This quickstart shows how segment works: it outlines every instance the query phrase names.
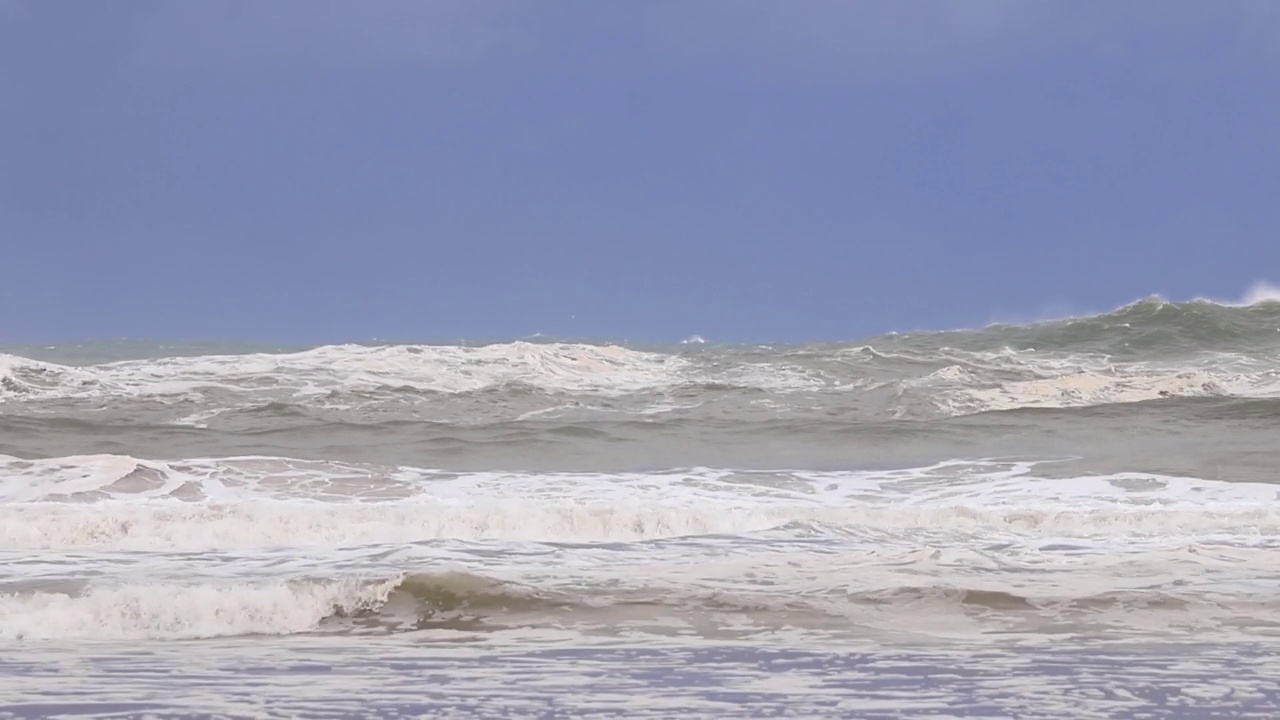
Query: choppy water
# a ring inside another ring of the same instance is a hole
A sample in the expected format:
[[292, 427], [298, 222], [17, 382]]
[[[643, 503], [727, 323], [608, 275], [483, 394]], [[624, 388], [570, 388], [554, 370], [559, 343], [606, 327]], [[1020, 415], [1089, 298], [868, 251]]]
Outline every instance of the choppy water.
[[1275, 717], [1280, 710], [1275, 654], [1280, 645], [1280, 302], [1234, 307], [1147, 300], [1098, 317], [969, 331], [896, 335], [843, 344], [779, 347], [643, 347], [534, 341], [479, 346], [353, 345], [302, 348], [114, 343], [0, 349], [0, 704], [19, 717], [111, 715], [563, 717]]

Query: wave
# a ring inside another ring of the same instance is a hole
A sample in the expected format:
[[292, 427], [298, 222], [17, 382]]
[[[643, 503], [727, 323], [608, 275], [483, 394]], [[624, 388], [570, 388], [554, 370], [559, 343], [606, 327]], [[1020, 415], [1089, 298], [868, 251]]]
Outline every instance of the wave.
[[87, 549], [186, 551], [282, 547], [332, 547], [433, 541], [584, 542], [641, 542], [672, 538], [747, 534], [801, 524], [827, 531], [893, 540], [924, 532], [944, 536], [1192, 537], [1201, 535], [1280, 532], [1280, 491], [1266, 483], [1235, 483], [1134, 473], [1055, 479], [1036, 477], [1032, 461], [953, 461], [917, 468], [881, 471], [752, 471], [698, 468], [642, 473], [466, 473], [362, 464], [255, 457], [160, 462], [121, 456], [83, 456], [42, 460], [0, 459], [0, 549], [13, 551]]
[[78, 592], [9, 592], [0, 594], [0, 640], [69, 639], [170, 639], [262, 634], [280, 635], [314, 631], [324, 619], [338, 613], [354, 613], [384, 604], [396, 581], [371, 584], [353, 580], [330, 582], [288, 582], [187, 584], [153, 583], [110, 585], [87, 585]]
[[1232, 352], [1275, 352], [1280, 346], [1276, 331], [1280, 324], [1280, 295], [1273, 296], [1270, 286], [1262, 286], [1240, 302], [1223, 302], [1205, 299], [1176, 302], [1157, 296], [1145, 298], [1105, 313], [1068, 317], [1025, 324], [999, 323], [977, 330], [949, 331], [915, 334], [916, 338], [930, 337], [940, 342], [956, 343], [960, 346], [993, 349], [997, 347], [1080, 352], [1093, 352], [1126, 357], [1162, 357], [1209, 351]]
[[746, 533], [780, 526], [798, 520], [817, 520], [828, 514], [819, 509], [801, 507], [764, 509], [722, 508], [701, 510], [658, 503], [585, 504], [568, 499], [531, 505], [528, 501], [492, 501], [471, 506], [423, 501], [389, 504], [324, 505], [261, 501], [221, 505], [162, 503], [0, 507], [0, 549], [55, 550], [97, 548], [158, 551], [188, 551], [282, 547], [328, 547], [437, 540], [575, 542], [633, 542], [664, 538]]
[[973, 585], [893, 585], [845, 589], [836, 580], [825, 589], [797, 594], [782, 588], [736, 591], [710, 590], [659, 582], [630, 587], [607, 581], [570, 587], [514, 581], [459, 570], [399, 572], [380, 577], [319, 577], [288, 580], [208, 580], [201, 582], [127, 582], [87, 581], [59, 588], [8, 585], [0, 593], [0, 641], [160, 639], [187, 639], [255, 635], [396, 633], [429, 630], [475, 633], [585, 628], [610, 634], [714, 632], [717, 626], [776, 632], [808, 628], [862, 635], [870, 628], [893, 628], [915, 632], [953, 634], [965, 624], [983, 626], [1021, 624], [1024, 631], [1072, 623], [1095, 626], [1144, 624], [1157, 627], [1168, 624], [1235, 627], [1264, 623], [1254, 618], [1280, 610], [1280, 597], [1272, 593], [1241, 594], [1228, 600], [1198, 591], [1156, 587], [1070, 593]]
[[352, 391], [391, 389], [443, 393], [472, 392], [490, 387], [522, 383], [551, 390], [623, 393], [663, 383], [684, 364], [679, 358], [612, 346], [516, 343], [475, 347], [451, 346], [325, 346], [297, 353], [166, 357], [75, 367], [0, 355], [0, 390], [29, 397], [81, 397], [101, 395], [177, 395], [212, 390], [269, 393], [282, 390], [294, 397], [320, 397], [336, 389]]
[[1280, 398], [1280, 306], [1262, 286], [1252, 304], [1236, 306], [1201, 300], [1179, 303], [1151, 297], [1101, 315], [1024, 325], [998, 325], [979, 330], [883, 336], [864, 343], [786, 347], [737, 347], [682, 344], [661, 351], [609, 345], [519, 342], [481, 346], [325, 346], [294, 353], [166, 357], [75, 366], [0, 354], [0, 404], [37, 413], [100, 413], [127, 406], [172, 425], [233, 428], [276, 419], [366, 421], [385, 419], [470, 423], [540, 420], [553, 416], [655, 415], [706, 408], [707, 413], [770, 410], [777, 418], [812, 411], [849, 413], [853, 418], [922, 419], [1031, 407], [1082, 407], [1178, 397]]
[[250, 398], [257, 403], [280, 401], [304, 403], [312, 407], [348, 406], [389, 399], [410, 403], [432, 403], [438, 396], [464, 396], [499, 391], [505, 396], [535, 393], [588, 395], [607, 398], [657, 391], [679, 392], [697, 386], [785, 391], [821, 387], [821, 378], [798, 366], [741, 362], [699, 364], [684, 354], [635, 350], [614, 345], [511, 343], [475, 347], [407, 345], [381, 346], [325, 346], [297, 353], [164, 357], [85, 366], [69, 366], [0, 353], [0, 402], [28, 402], [58, 400], [96, 401], [151, 397], [165, 402], [224, 403]]
[[[840, 412], [851, 419], [923, 419], [1029, 407], [1082, 407], [1183, 397], [1280, 398], [1280, 356], [1213, 353], [1175, 360], [1121, 360], [1109, 355], [1018, 350], [976, 351], [953, 348], [877, 350], [861, 347], [798, 358], [795, 353], [772, 358], [741, 360], [698, 359], [709, 366], [699, 369], [693, 359], [672, 356], [670, 362], [684, 367], [642, 387], [605, 374], [591, 380], [595, 385], [509, 380], [477, 389], [425, 390], [401, 382], [363, 387], [360, 373], [329, 369], [323, 381], [300, 368], [255, 374], [252, 363], [199, 377], [184, 370], [155, 371], [147, 361], [125, 367], [64, 368], [27, 361], [9, 361], [0, 395], [10, 418], [53, 416], [91, 422], [112, 411], [134, 408], [127, 423], [253, 431], [341, 423], [352, 425], [404, 421], [471, 426], [515, 421], [598, 420], [675, 414], [695, 418], [703, 412], [768, 419]], [[420, 382], [448, 383], [425, 372]], [[565, 398], [572, 393], [594, 395], [596, 400]]]
[[1123, 509], [1072, 510], [1053, 505], [989, 509], [965, 504], [901, 508], [872, 506], [838, 509], [797, 505], [755, 509], [737, 508], [693, 509], [657, 503], [583, 505], [572, 501], [494, 503], [469, 507], [422, 503], [370, 506], [307, 506], [263, 501], [224, 506], [161, 504], [0, 507], [0, 549], [18, 551], [98, 549], [183, 552], [291, 547], [340, 547], [447, 540], [564, 543], [630, 543], [675, 538], [738, 536], [799, 524], [839, 533], [882, 538], [884, 542], [904, 542], [907, 535], [924, 533], [932, 537], [969, 537], [977, 535], [1096, 538], [1167, 537], [1280, 533], [1280, 510], [1264, 507], [1213, 510]]
[[1264, 400], [1280, 398], [1280, 371], [1260, 368], [1253, 372], [1227, 367], [1176, 368], [1158, 369], [1118, 365], [1088, 367], [1082, 363], [1071, 371], [1054, 376], [1012, 380], [996, 383], [954, 383], [945, 370], [925, 378], [920, 384], [932, 383], [932, 405], [950, 416], [1035, 408], [1080, 408], [1141, 403], [1158, 400], [1205, 398], [1233, 398], [1243, 400]]

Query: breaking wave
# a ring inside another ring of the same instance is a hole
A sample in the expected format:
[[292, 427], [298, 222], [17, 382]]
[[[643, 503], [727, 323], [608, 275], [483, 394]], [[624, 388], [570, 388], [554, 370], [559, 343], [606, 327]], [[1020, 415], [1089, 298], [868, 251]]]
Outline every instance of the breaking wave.
[[723, 507], [699, 509], [649, 502], [586, 505], [570, 499], [533, 505], [526, 501], [479, 503], [470, 507], [423, 503], [321, 506], [278, 502], [239, 503], [231, 506], [154, 503], [6, 507], [0, 510], [0, 550], [57, 550], [206, 551], [282, 547], [319, 548], [449, 540], [566, 543], [597, 542], [635, 542], [699, 536], [736, 536], [801, 524], [824, 531], [883, 538], [883, 542], [905, 542], [908, 535], [934, 538], [983, 534], [1123, 539], [1127, 537], [1192, 537], [1241, 531], [1265, 535], [1280, 533], [1280, 509], [1261, 506], [1195, 510], [1132, 507], [1075, 509], [1053, 504], [998, 508], [962, 504], [910, 507], [874, 506], [827, 508], [799, 504], [754, 508]]
[[1080, 407], [1178, 397], [1280, 398], [1280, 303], [1274, 288], [1259, 285], [1240, 306], [1200, 300], [1178, 303], [1150, 297], [1105, 314], [1025, 325], [997, 325], [979, 330], [882, 336], [859, 343], [786, 347], [736, 347], [683, 343], [668, 348], [639, 350], [613, 345], [519, 342], [479, 346], [355, 345], [324, 346], [296, 353], [162, 357], [77, 366], [0, 354], [0, 403], [41, 412], [41, 403], [75, 401], [97, 411], [124, 402], [150, 401], [175, 409], [168, 422], [201, 427], [224, 412], [250, 419], [264, 408], [308, 414], [343, 411], [343, 417], [409, 419], [454, 422], [461, 418], [540, 419], [566, 406], [594, 404], [601, 413], [658, 414], [734, 397], [746, 404], [771, 396], [780, 413], [797, 413], [819, 401], [856, 413], [879, 412], [890, 418], [917, 418], [1033, 407]]
[[806, 627], [842, 631], [916, 625], [916, 632], [947, 634], [946, 623], [1022, 624], [1025, 630], [1069, 620], [1105, 627], [1141, 621], [1150, 625], [1174, 622], [1218, 627], [1225, 619], [1249, 613], [1273, 613], [1280, 608], [1280, 596], [1264, 592], [1233, 598], [1230, 604], [1200, 592], [1158, 588], [1108, 591], [1094, 594], [1041, 593], [956, 585], [896, 586], [843, 589], [839, 584], [798, 595], [774, 590], [716, 591], [654, 583], [651, 587], [620, 587], [611, 583], [563, 588], [508, 581], [463, 571], [401, 572], [385, 577], [306, 578], [293, 580], [117, 583], [91, 581], [60, 589], [0, 585], [0, 641], [63, 640], [184, 639], [257, 635], [398, 633], [426, 630], [472, 633], [589, 628], [612, 634], [688, 632], [688, 621], [697, 617], [704, 633], [719, 626], [751, 627], [769, 632]]
[[[454, 379], [427, 368], [418, 376], [372, 379], [369, 373], [317, 359], [323, 370], [298, 366], [263, 369], [262, 360], [218, 359], [227, 367], [194, 369], [209, 358], [184, 359], [184, 367], [165, 367], [166, 361], [136, 361], [130, 365], [72, 368], [0, 355], [0, 404], [9, 404], [11, 417], [20, 420], [19, 407], [36, 419], [51, 413], [83, 412], [76, 420], [95, 422], [94, 413], [132, 403], [159, 402], [140, 407], [146, 413], [162, 412], [154, 422], [170, 426], [252, 428], [267, 423], [305, 427], [325, 423], [413, 422], [460, 423], [654, 416], [675, 412], [694, 418], [702, 405], [712, 411], [729, 402], [757, 414], [772, 407], [771, 417], [793, 416], [814, 410], [816, 400], [856, 417], [886, 413], [889, 418], [916, 418], [1034, 407], [1082, 407], [1178, 397], [1280, 398], [1280, 356], [1208, 353], [1176, 360], [1127, 361], [1110, 355], [1040, 351], [1028, 340], [1026, 349], [968, 350], [957, 348], [859, 348], [772, 355], [753, 352], [747, 357], [671, 357], [642, 366], [592, 370], [596, 375], [551, 374], [540, 378], [483, 378], [460, 369]], [[65, 406], [68, 400], [80, 403], [82, 410]]]
[[1215, 481], [1135, 473], [1055, 479], [1036, 477], [1034, 461], [954, 461], [895, 471], [754, 471], [696, 468], [644, 473], [589, 473], [447, 472], [413, 468], [255, 457], [160, 462], [120, 456], [88, 456], [31, 460], [0, 457], [0, 551], [86, 549], [186, 551], [280, 547], [332, 547], [437, 541], [586, 542], [642, 542], [669, 538], [749, 534], [801, 523], [825, 531], [909, 542], [909, 537], [982, 534], [1114, 538], [1145, 536], [1190, 537], [1248, 529], [1252, 533], [1280, 533], [1280, 490], [1273, 484]]

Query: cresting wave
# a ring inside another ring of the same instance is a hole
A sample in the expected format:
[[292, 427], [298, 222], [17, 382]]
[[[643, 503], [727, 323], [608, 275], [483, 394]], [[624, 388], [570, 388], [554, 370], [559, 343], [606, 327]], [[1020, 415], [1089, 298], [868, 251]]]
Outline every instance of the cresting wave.
[[162, 639], [186, 639], [252, 635], [388, 633], [430, 630], [469, 634], [586, 630], [612, 635], [694, 633], [723, 636], [726, 631], [769, 634], [804, 632], [856, 637], [873, 630], [894, 630], [945, 637], [974, 629], [1023, 634], [1070, 621], [1080, 624], [1077, 630], [1104, 633], [1112, 626], [1132, 627], [1136, 620], [1155, 629], [1168, 624], [1212, 630], [1244, 632], [1263, 621], [1241, 623], [1241, 618], [1280, 610], [1280, 594], [1262, 591], [1225, 602], [1210, 591], [1158, 587], [1090, 592], [1089, 587], [1009, 590], [951, 584], [913, 585], [864, 583], [849, 587], [837, 581], [799, 593], [768, 587], [719, 590], [654, 582], [649, 586], [599, 579], [569, 586], [515, 582], [465, 571], [403, 572], [377, 577], [357, 576], [258, 581], [152, 582], [88, 582], [72, 589], [6, 588], [0, 594], [0, 641]]
[[[0, 407], [37, 414], [69, 410], [67, 400], [88, 411], [144, 400], [185, 409], [166, 422], [199, 426], [226, 411], [252, 412], [263, 406], [344, 409], [370, 416], [380, 407], [408, 408], [408, 418], [454, 421], [461, 416], [439, 415], [442, 398], [470, 398], [494, 412], [464, 415], [504, 421], [543, 419], [565, 407], [565, 398], [600, 398], [602, 411], [654, 414], [693, 409], [721, 397], [770, 398], [780, 413], [802, 414], [817, 398], [855, 414], [869, 412], [905, 419], [1038, 407], [1082, 407], [1186, 397], [1280, 398], [1280, 304], [1268, 297], [1256, 304], [1238, 307], [1199, 301], [1178, 304], [1150, 298], [1103, 315], [1020, 326], [992, 326], [981, 330], [884, 336], [858, 344], [775, 347], [674, 346], [663, 352], [608, 345], [518, 342], [474, 347], [410, 345], [378, 346], [327, 346], [296, 353], [165, 357], [77, 366], [0, 354]], [[531, 394], [552, 399], [546, 403], [512, 401]]]
[[557, 611], [588, 610], [593, 603], [586, 594], [576, 597], [555, 590], [546, 591], [459, 571], [393, 573], [380, 577], [320, 577], [289, 580], [113, 583], [91, 582], [56, 589], [9, 587], [0, 592], [0, 640], [85, 639], [174, 639], [263, 634], [276, 635], [310, 632], [352, 632], [475, 627], [475, 616], [488, 616], [489, 621], [516, 621], [519, 615], [541, 616], [544, 621]]
[[325, 346], [297, 353], [166, 357], [75, 367], [0, 355], [0, 390], [22, 399], [140, 395], [175, 396], [213, 390], [313, 398], [335, 391], [398, 390], [443, 393], [473, 392], [495, 386], [521, 384], [553, 391], [623, 394], [665, 383], [686, 364], [680, 358], [614, 346], [514, 343], [475, 347], [402, 345], [373, 347], [356, 345]]

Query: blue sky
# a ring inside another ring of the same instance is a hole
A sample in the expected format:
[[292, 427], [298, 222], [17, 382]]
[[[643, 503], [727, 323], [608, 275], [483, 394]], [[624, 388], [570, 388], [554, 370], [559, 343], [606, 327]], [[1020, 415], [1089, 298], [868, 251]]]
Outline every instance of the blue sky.
[[888, 331], [961, 326], [1109, 308], [1145, 295], [1238, 297], [1256, 281], [1280, 277], [1280, 2], [1140, 0], [893, 2], [830, 0], [462, 1], [366, 0], [141, 1], [0, 0], [0, 342], [132, 337], [326, 342], [365, 339], [506, 339], [537, 333], [598, 339], [764, 341], [853, 338]]

